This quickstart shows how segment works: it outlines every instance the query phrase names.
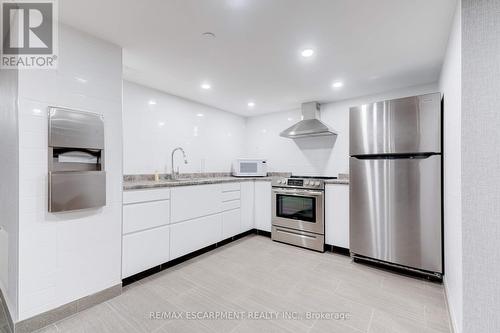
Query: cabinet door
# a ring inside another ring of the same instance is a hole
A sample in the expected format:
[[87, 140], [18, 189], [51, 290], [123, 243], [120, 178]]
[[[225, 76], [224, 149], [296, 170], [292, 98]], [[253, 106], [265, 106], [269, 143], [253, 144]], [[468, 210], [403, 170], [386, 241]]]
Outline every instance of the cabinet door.
[[178, 223], [171, 225], [171, 259], [174, 259], [222, 240], [222, 214], [216, 214]]
[[254, 183], [255, 182], [251, 181], [241, 183], [241, 191], [240, 195], [241, 199], [241, 228], [240, 232], [244, 232], [250, 230], [254, 228]]
[[349, 185], [345, 184], [331, 184], [326, 186], [325, 201], [325, 230], [326, 242], [327, 244], [345, 248], [349, 248]]
[[270, 232], [271, 230], [271, 182], [263, 181], [256, 181], [255, 184], [255, 225], [256, 229]]
[[172, 188], [171, 193], [171, 219], [172, 223], [188, 220], [221, 212], [222, 197], [221, 184], [213, 184], [207, 185], [187, 186]]
[[170, 200], [163, 200], [161, 201], [155, 201], [124, 205], [123, 208], [123, 234], [126, 234], [159, 226], [168, 224], [170, 219]]
[[241, 227], [241, 209], [233, 209], [235, 210], [226, 211], [222, 213], [222, 239], [226, 239], [236, 235], [240, 233]]
[[170, 234], [169, 226], [165, 226], [123, 236], [122, 274], [122, 279], [143, 271], [166, 262], [169, 261], [169, 232]]

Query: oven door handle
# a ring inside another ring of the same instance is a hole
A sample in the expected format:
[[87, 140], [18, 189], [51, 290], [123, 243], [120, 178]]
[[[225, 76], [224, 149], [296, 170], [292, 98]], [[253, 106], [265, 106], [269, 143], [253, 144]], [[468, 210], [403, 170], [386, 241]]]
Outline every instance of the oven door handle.
[[280, 228], [276, 228], [276, 230], [278, 233], [282, 233], [291, 234], [297, 237], [303, 238], [316, 239], [317, 237], [310, 235], [304, 234], [299, 232], [295, 232], [287, 230]]
[[312, 196], [319, 197], [324, 195], [324, 192], [318, 191], [297, 190], [286, 190], [282, 189], [276, 190], [278, 189], [273, 189], [273, 192], [277, 194], [293, 195], [298, 196]]

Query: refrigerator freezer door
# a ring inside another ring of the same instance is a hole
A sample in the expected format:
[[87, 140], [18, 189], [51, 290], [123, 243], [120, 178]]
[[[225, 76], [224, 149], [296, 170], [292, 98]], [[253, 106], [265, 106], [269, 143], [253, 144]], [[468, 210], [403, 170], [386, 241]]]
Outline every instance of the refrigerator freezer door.
[[353, 253], [380, 260], [429, 271], [442, 273], [441, 222], [441, 155], [434, 155], [421, 158], [381, 159], [359, 159], [354, 157], [350, 157], [350, 249]]
[[440, 93], [424, 95], [368, 104], [350, 109], [350, 155], [367, 155], [430, 152], [441, 153], [441, 116]]

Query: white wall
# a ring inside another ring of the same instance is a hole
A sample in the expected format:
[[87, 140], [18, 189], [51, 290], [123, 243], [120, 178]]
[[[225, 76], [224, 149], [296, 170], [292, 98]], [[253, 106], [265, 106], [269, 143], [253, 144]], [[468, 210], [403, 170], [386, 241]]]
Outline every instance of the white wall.
[[461, 198], [461, 68], [461, 9], [460, 2], [458, 2], [440, 79], [440, 89], [444, 96], [444, 242], [445, 272], [444, 279], [451, 319], [456, 333], [462, 332], [462, 313], [463, 309], [462, 300], [463, 293], [462, 274], [462, 229]]
[[1, 69], [0, 72], [0, 143], [0, 173], [1, 177], [0, 184], [0, 287], [6, 300], [9, 311], [14, 321], [17, 316], [17, 311], [18, 263], [18, 244], [19, 234], [18, 213], [19, 199], [18, 195], [19, 191], [18, 174], [19, 163], [18, 142], [18, 109], [17, 104], [18, 70], [5, 70]]
[[[157, 171], [161, 173], [170, 173], [171, 152], [174, 147], [182, 146], [186, 152], [189, 164], [184, 164], [180, 155], [176, 155], [176, 166], [180, 166], [180, 172], [229, 172], [232, 160], [242, 156], [245, 122], [244, 118], [236, 115], [130, 82], [124, 81], [123, 86], [124, 170], [124, 174], [151, 174]], [[156, 105], [150, 105], [149, 101], [155, 101]]]
[[405, 88], [399, 90], [337, 102], [321, 105], [321, 119], [339, 133], [335, 142], [329, 137], [306, 138], [295, 140], [280, 137], [279, 133], [300, 120], [300, 109], [269, 114], [248, 118], [246, 125], [245, 147], [248, 157], [267, 158], [269, 171], [282, 171], [291, 172], [298, 175], [316, 175], [335, 176], [339, 173], [348, 173], [349, 143], [349, 107], [376, 101], [428, 93], [439, 91], [437, 84], [428, 85]]
[[462, 142], [462, 196], [463, 282], [464, 286], [463, 303], [463, 332], [500, 332], [500, 282], [500, 150], [498, 146], [500, 139], [500, 1], [488, 0], [462, 0]]
[[[20, 161], [19, 180], [19, 321], [112, 286], [121, 282], [122, 149], [122, 56], [121, 48], [79, 32], [65, 26], [59, 26], [59, 64], [57, 70], [22, 70], [19, 75], [19, 157]], [[47, 106], [60, 106], [105, 114], [105, 166], [107, 174], [107, 205], [100, 209], [54, 214], [48, 213], [47, 196], [47, 127]]]

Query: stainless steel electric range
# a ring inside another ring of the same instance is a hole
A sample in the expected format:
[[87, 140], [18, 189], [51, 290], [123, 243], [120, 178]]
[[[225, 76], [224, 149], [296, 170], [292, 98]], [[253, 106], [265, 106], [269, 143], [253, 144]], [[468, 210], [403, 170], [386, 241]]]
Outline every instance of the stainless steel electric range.
[[337, 177], [315, 177], [293, 176], [290, 178], [274, 179], [272, 183], [272, 230], [271, 234], [274, 241], [282, 242], [318, 251], [324, 252], [324, 236], [325, 232], [324, 211], [324, 201], [325, 179], [334, 179]]

